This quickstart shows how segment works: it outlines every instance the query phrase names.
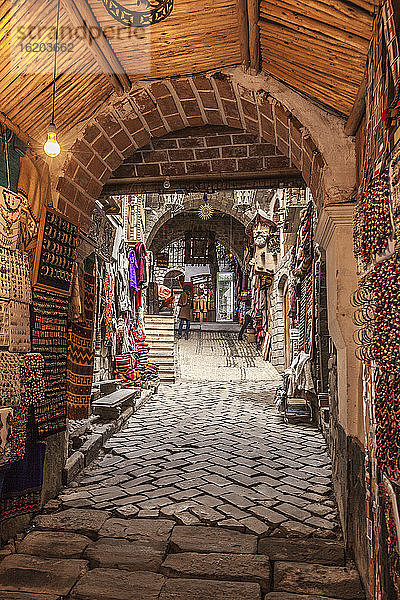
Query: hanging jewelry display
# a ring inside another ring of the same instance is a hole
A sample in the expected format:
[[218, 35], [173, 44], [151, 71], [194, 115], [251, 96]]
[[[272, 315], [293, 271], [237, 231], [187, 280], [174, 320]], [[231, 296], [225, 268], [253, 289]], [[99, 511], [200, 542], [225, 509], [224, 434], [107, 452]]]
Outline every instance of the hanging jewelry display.
[[364, 265], [368, 265], [378, 255], [382, 254], [387, 250], [389, 241], [393, 235], [393, 229], [390, 208], [390, 192], [388, 170], [385, 170], [380, 176], [375, 178], [365, 191], [361, 195], [356, 207], [354, 221], [354, 253], [361, 260]]
[[76, 251], [79, 229], [73, 222], [49, 207], [45, 207], [42, 213], [39, 231], [39, 235], [35, 258], [33, 273], [33, 284], [35, 288], [70, 296], [72, 287], [73, 267], [76, 256]]

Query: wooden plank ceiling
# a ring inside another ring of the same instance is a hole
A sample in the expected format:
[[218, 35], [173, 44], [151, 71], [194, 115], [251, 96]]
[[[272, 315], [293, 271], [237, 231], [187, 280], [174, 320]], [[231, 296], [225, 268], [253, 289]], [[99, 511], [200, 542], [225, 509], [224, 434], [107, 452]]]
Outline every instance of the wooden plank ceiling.
[[263, 69], [296, 89], [309, 95], [328, 107], [345, 115], [349, 114], [364, 73], [365, 63], [371, 33], [374, 4], [366, 0], [260, 0], [260, 40]]
[[[173, 12], [164, 22], [139, 30], [140, 40], [130, 29], [118, 24], [107, 12], [101, 0], [61, 0], [61, 27], [76, 26], [76, 7], [82, 16], [84, 5], [98, 22], [106, 35], [96, 52], [86, 39], [73, 38], [73, 52], [59, 54], [59, 74], [57, 80], [56, 125], [61, 135], [79, 122], [84, 120], [120, 85], [122, 91], [133, 81], [196, 73], [240, 64], [243, 60], [243, 26], [238, 15], [243, 15], [243, 10], [237, 10], [237, 5], [246, 6], [246, 0], [174, 0]], [[262, 69], [295, 89], [312, 97], [328, 108], [345, 115], [349, 113], [363, 74], [372, 21], [373, 4], [364, 0], [259, 0], [259, 41]], [[57, 0], [0, 0], [0, 109], [19, 127], [42, 143], [51, 114], [51, 89], [53, 53], [48, 51], [35, 56], [26, 56], [26, 65], [12, 63], [10, 46], [18, 41], [15, 23], [36, 22], [48, 30], [55, 25]], [[123, 78], [104, 73], [104, 58], [101, 48], [109, 49], [108, 62], [120, 67]], [[127, 9], [135, 9], [137, 0], [119, 0]], [[33, 73], [26, 73], [24, 67], [35, 61], [39, 61]], [[247, 7], [254, 6], [255, 0], [247, 0]]]

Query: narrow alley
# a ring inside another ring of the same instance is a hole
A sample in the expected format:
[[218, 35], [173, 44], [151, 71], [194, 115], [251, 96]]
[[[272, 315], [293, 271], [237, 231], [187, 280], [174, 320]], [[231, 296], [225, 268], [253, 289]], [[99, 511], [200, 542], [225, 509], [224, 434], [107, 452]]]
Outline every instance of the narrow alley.
[[[72, 590], [68, 598], [79, 600], [212, 600], [278, 600], [322, 598], [357, 600], [365, 597], [356, 567], [346, 557], [332, 487], [330, 460], [322, 434], [311, 424], [287, 425], [275, 408], [274, 395], [279, 379], [276, 371], [269, 365], [264, 382], [258, 352], [236, 341], [237, 333], [207, 333], [196, 331], [189, 339], [178, 342], [178, 372], [192, 357], [192, 365], [203, 346], [210, 345], [216, 370], [209, 371], [209, 363], [199, 361], [191, 376], [164, 387], [130, 419], [125, 428], [110, 439], [105, 448], [106, 454], [82, 474], [77, 481], [44, 507], [44, 513], [36, 518], [30, 532], [16, 543], [17, 553], [5, 558], [0, 566], [0, 599], [55, 600]], [[236, 367], [242, 363], [250, 368], [251, 375], [258, 368], [258, 377], [242, 380], [244, 370]], [[206, 379], [226, 368], [227, 376], [216, 381]]]
[[0, 11], [0, 600], [400, 600], [400, 0], [3, 0]]

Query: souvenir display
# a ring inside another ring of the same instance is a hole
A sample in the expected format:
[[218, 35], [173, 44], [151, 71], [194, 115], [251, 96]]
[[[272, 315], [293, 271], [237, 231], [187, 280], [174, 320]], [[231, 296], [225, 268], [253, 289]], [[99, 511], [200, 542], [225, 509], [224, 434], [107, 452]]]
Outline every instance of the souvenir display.
[[43, 439], [66, 428], [66, 378], [68, 330], [67, 325], [68, 299], [48, 292], [34, 290], [32, 309], [32, 352], [43, 354], [44, 364], [45, 398], [43, 403], [34, 407], [34, 421], [37, 439]]
[[19, 302], [30, 303], [32, 299], [30, 271], [30, 266], [28, 256], [18, 250], [11, 250], [0, 247], [0, 297], [14, 300]]
[[0, 351], [0, 406], [19, 406], [21, 402], [20, 369], [20, 357], [16, 354], [4, 351]]
[[9, 334], [10, 338], [9, 343], [9, 352], [30, 352], [31, 348], [30, 321], [30, 314], [29, 305], [21, 302], [10, 301], [8, 305], [9, 313]]
[[355, 255], [366, 265], [370, 263], [378, 255], [382, 254], [388, 247], [389, 240], [393, 235], [393, 229], [390, 210], [390, 189], [387, 169], [382, 175], [376, 177], [368, 187], [362, 194], [356, 208], [354, 222], [354, 247]]
[[113, 308], [114, 292], [114, 281], [112, 277], [109, 272], [105, 269], [104, 278], [105, 306], [105, 335], [104, 340], [107, 344], [112, 341], [113, 328], [112, 327]]
[[94, 349], [93, 344], [94, 322], [95, 281], [93, 276], [86, 273], [84, 275], [84, 302], [83, 300], [84, 313], [81, 320], [75, 321], [70, 324], [68, 332], [67, 377], [67, 409], [68, 417], [74, 419], [79, 419], [88, 418], [90, 413], [90, 402], [93, 377], [94, 359]]
[[55, 292], [64, 295], [71, 295], [73, 267], [75, 260], [78, 237], [78, 227], [64, 216], [47, 207], [43, 211], [40, 224], [39, 235], [35, 258], [33, 277], [33, 286], [39, 289]]
[[0, 300], [0, 347], [8, 347], [10, 342], [9, 317], [9, 301]]
[[0, 245], [4, 248], [15, 250], [17, 247], [20, 229], [20, 217], [22, 208], [26, 201], [22, 195], [17, 194], [10, 190], [0, 186]]
[[21, 404], [25, 406], [39, 406], [43, 404], [45, 396], [44, 373], [45, 362], [43, 356], [37, 353], [32, 353], [21, 356]]

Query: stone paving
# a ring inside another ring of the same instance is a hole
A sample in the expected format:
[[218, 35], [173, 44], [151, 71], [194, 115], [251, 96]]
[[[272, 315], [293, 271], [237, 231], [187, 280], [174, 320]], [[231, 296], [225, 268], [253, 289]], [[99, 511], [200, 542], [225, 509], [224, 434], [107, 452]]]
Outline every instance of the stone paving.
[[319, 540], [309, 541], [259, 536], [216, 527], [192, 526], [180, 526], [170, 519], [116, 518], [102, 510], [68, 509], [63, 511], [40, 515], [35, 519], [34, 528], [0, 564], [0, 600], [263, 600], [339, 600], [363, 600], [365, 596], [358, 573], [353, 564], [346, 561], [343, 545], [337, 541]]
[[113, 436], [107, 444], [108, 454], [82, 475], [79, 483], [63, 492], [60, 499], [65, 508], [94, 508], [111, 511], [120, 516], [169, 517], [184, 525], [214, 524], [251, 533], [334, 537], [339, 534], [337, 514], [332, 492], [330, 463], [322, 435], [311, 425], [287, 425], [276, 411], [273, 400], [276, 384], [274, 380], [267, 382], [222, 383], [182, 381], [174, 385], [166, 386], [133, 417], [123, 431]]
[[186, 380], [223, 382], [230, 381], [252, 381], [279, 380], [279, 375], [275, 368], [268, 362], [264, 361], [253, 343], [249, 343], [245, 340], [241, 341], [237, 340], [237, 334], [224, 331], [215, 332], [191, 331], [189, 340], [182, 339], [177, 342], [177, 376]]
[[[57, 499], [49, 502], [27, 533], [3, 548], [0, 566], [0, 600], [363, 600], [365, 596], [356, 567], [346, 557], [332, 494], [330, 464], [322, 436], [312, 425], [285, 425], [272, 404], [277, 381], [275, 377], [261, 381], [230, 381], [215, 382], [181, 380], [178, 384], [167, 386], [132, 417], [123, 431], [113, 436], [107, 445], [106, 453]], [[197, 377], [201, 367], [197, 363], [192, 374]]]

